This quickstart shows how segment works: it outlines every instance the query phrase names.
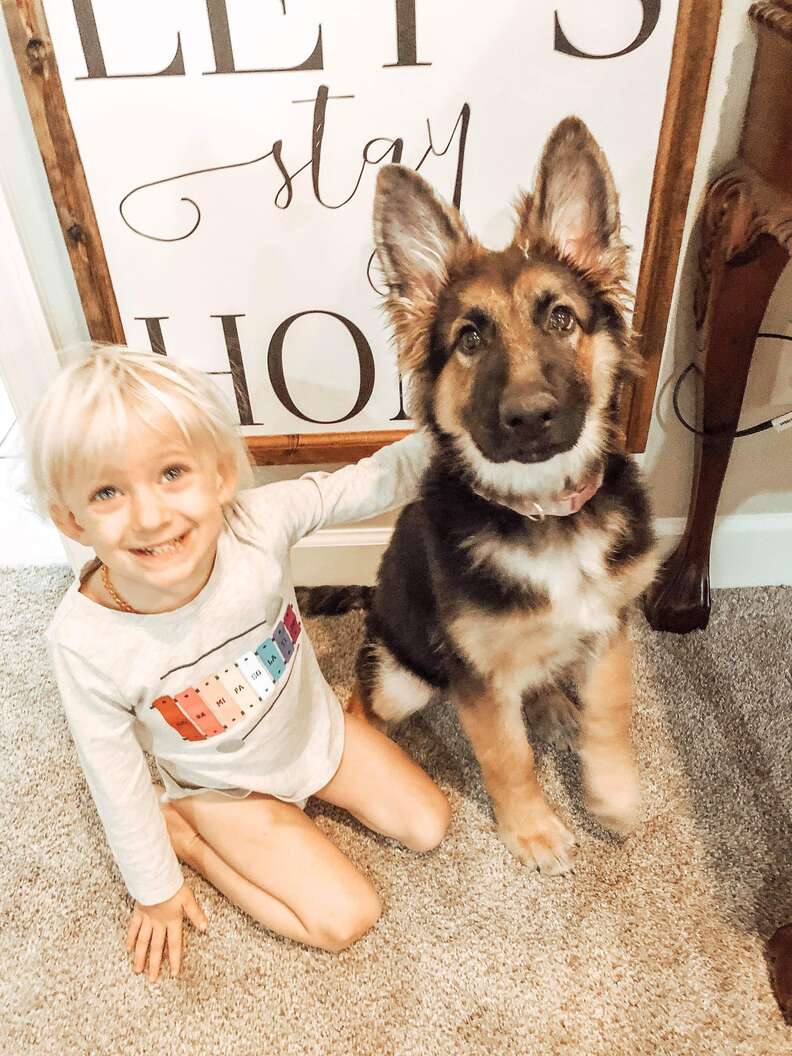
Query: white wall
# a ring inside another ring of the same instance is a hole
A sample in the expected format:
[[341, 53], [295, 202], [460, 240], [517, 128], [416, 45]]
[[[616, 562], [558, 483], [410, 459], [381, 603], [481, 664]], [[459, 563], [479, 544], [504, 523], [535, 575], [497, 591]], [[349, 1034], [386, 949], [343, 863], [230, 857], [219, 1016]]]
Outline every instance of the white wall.
[[[676, 420], [671, 406], [671, 387], [680, 370], [690, 363], [695, 342], [692, 313], [699, 243], [694, 224], [708, 181], [719, 174], [734, 157], [739, 141], [755, 53], [755, 30], [745, 15], [750, 3], [740, 0], [725, 0], [683, 241], [683, 250], [664, 351], [653, 420], [643, 464], [652, 488], [658, 517], [683, 516], [687, 510], [692, 472], [693, 439]], [[792, 509], [792, 432], [767, 431], [735, 442], [718, 509], [720, 516], [751, 513], [789, 513]], [[742, 425], [753, 424], [792, 408], [792, 342], [760, 340], [756, 346], [743, 407]], [[792, 267], [788, 267], [782, 276], [767, 311], [762, 330], [792, 334]], [[692, 418], [692, 402], [683, 403]], [[792, 554], [792, 533], [787, 546]]]
[[[694, 341], [691, 306], [696, 274], [697, 238], [689, 239], [706, 185], [732, 158], [738, 142], [752, 68], [755, 45], [754, 32], [747, 18], [748, 0], [725, 0], [723, 15], [686, 224], [683, 253], [663, 357], [655, 413], [643, 462], [664, 533], [670, 538], [679, 528], [688, 506], [692, 465], [692, 439], [672, 415], [669, 382], [690, 360]], [[80, 304], [24, 100], [4, 24], [0, 36], [0, 180], [56, 348], [86, 337]], [[741, 582], [792, 582], [792, 468], [792, 430], [781, 434], [770, 431], [736, 442], [718, 513], [727, 517], [721, 526], [721, 549], [713, 570], [713, 583], [723, 585]], [[745, 402], [743, 422], [754, 422], [792, 407], [792, 344], [764, 341], [757, 347]], [[348, 578], [350, 573], [337, 560], [356, 539], [364, 545], [351, 567], [358, 568], [360, 559], [373, 569], [389, 520], [383, 519], [364, 535], [330, 536], [329, 565], [321, 548], [309, 545], [303, 554], [304, 582]], [[769, 308], [763, 329], [792, 333], [792, 267], [785, 272]], [[732, 568], [732, 554], [745, 554], [742, 540], [752, 524], [758, 554], [754, 565]], [[8, 355], [0, 358], [17, 412], [24, 412], [17, 396], [21, 390], [9, 377]], [[300, 473], [304, 467], [259, 472], [262, 479]], [[729, 515], [755, 515], [749, 522]]]

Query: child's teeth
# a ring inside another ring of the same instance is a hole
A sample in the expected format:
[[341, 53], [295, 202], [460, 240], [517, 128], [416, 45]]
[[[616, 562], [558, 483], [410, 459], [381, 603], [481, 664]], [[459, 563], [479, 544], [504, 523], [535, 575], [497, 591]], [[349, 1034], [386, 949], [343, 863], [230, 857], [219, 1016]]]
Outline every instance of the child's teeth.
[[141, 548], [141, 552], [151, 555], [158, 554], [175, 550], [180, 545], [181, 537], [157, 547]]

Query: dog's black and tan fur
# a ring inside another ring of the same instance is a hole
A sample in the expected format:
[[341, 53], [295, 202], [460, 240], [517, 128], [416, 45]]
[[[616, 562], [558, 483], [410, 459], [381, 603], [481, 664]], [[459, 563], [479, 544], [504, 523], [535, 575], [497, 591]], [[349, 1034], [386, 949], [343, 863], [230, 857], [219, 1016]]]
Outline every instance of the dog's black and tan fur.
[[[488, 251], [469, 234], [459, 214], [440, 200], [415, 172], [391, 165], [379, 173], [374, 222], [377, 251], [390, 291], [386, 306], [397, 337], [401, 370], [411, 372], [412, 414], [434, 437], [435, 449], [418, 500], [403, 510], [382, 563], [358, 666], [357, 707], [383, 721], [400, 720], [422, 707], [438, 689], [451, 696], [478, 758], [504, 841], [514, 854], [548, 874], [570, 869], [574, 839], [546, 801], [536, 780], [522, 710], [566, 737], [574, 710], [558, 686], [574, 680], [580, 703], [580, 751], [589, 808], [607, 827], [626, 832], [636, 820], [638, 788], [630, 743], [631, 676], [626, 621], [628, 607], [649, 583], [657, 566], [647, 501], [632, 462], [620, 451], [617, 412], [618, 386], [636, 367], [625, 311], [625, 258], [616, 193], [606, 161], [584, 124], [573, 117], [558, 125], [545, 146], [534, 193], [520, 200], [515, 238], [504, 251]], [[543, 503], [596, 477], [601, 469], [605, 479], [594, 497], [573, 516], [531, 519], [509, 507], [530, 500]]]

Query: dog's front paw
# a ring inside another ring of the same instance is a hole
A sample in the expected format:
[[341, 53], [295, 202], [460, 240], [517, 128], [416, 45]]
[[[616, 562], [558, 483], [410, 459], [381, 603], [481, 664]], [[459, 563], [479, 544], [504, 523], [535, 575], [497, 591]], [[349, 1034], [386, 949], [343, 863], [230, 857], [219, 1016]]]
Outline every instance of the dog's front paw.
[[499, 825], [500, 835], [506, 846], [517, 859], [527, 864], [535, 866], [542, 875], [551, 876], [562, 875], [571, 871], [573, 867], [575, 840], [574, 836], [550, 809], [546, 808], [539, 814], [530, 818], [517, 827], [504, 824]]
[[604, 827], [620, 835], [628, 835], [636, 826], [640, 816], [641, 800], [640, 787], [637, 772], [631, 759], [614, 760], [610, 758], [598, 759], [583, 757], [583, 777], [588, 809]]

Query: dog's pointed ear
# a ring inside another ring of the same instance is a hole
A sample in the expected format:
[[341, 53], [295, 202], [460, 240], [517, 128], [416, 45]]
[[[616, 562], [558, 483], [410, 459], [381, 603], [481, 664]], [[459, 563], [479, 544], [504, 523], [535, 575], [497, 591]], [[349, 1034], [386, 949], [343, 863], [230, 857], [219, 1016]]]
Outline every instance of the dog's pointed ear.
[[434, 300], [447, 277], [449, 262], [460, 247], [470, 243], [470, 237], [458, 212], [443, 201], [419, 174], [401, 165], [388, 165], [379, 171], [374, 206], [374, 236], [378, 258], [391, 293], [405, 299], [423, 301]]
[[460, 251], [472, 246], [473, 242], [457, 210], [449, 206], [438, 197], [427, 182], [414, 171], [400, 165], [390, 165], [381, 169], [378, 176], [374, 207], [374, 235], [377, 254], [389, 291], [386, 304], [397, 342], [399, 367], [404, 372], [411, 371], [424, 362], [428, 354], [431, 328], [438, 296], [448, 277], [450, 265]]
[[610, 169], [602, 151], [584, 123], [578, 117], [567, 117], [550, 134], [544, 148], [533, 195], [524, 197], [518, 208], [518, 230], [516, 239], [529, 246], [536, 238], [548, 243], [561, 255], [582, 270], [597, 269], [605, 257], [624, 250], [620, 235], [621, 226], [617, 195]]

